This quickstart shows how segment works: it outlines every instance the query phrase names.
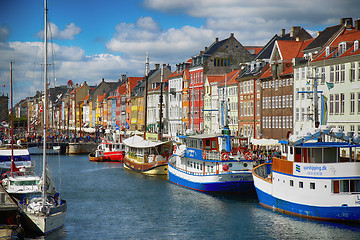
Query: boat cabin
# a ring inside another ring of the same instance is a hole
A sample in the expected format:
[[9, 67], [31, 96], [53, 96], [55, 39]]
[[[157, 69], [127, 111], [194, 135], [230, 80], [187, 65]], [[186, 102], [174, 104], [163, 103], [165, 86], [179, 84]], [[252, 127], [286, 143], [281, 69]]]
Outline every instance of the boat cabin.
[[[360, 159], [355, 158], [353, 149], [360, 146], [360, 145], [351, 145], [345, 142], [310, 142], [308, 143], [303, 143], [299, 145], [282, 144], [281, 149], [281, 158], [290, 161], [294, 162], [311, 163], [326, 163], [347, 162], [360, 161]], [[346, 155], [345, 153], [348, 151], [342, 151], [347, 148], [353, 154]]]

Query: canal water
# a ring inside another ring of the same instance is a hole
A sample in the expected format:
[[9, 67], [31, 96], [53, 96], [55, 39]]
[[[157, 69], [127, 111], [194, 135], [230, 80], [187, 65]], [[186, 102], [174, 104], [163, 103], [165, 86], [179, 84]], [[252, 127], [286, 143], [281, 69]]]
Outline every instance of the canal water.
[[[245, 196], [223, 195], [210, 195], [183, 188], [170, 183], [166, 178], [150, 177], [127, 171], [119, 163], [90, 163], [87, 155], [61, 156], [49, 156], [49, 164], [51, 168], [52, 177], [58, 188], [60, 181], [61, 196], [68, 201], [68, 208], [65, 227], [56, 232], [47, 235], [44, 239], [84, 239], [88, 240], [97, 239], [360, 239], [360, 225], [339, 224], [306, 220], [281, 214], [262, 208], [258, 203], [256, 195]], [[41, 173], [41, 156], [32, 156], [36, 163], [37, 172]], [[59, 166], [61, 175], [59, 179]], [[30, 237], [26, 239], [34, 239]]]

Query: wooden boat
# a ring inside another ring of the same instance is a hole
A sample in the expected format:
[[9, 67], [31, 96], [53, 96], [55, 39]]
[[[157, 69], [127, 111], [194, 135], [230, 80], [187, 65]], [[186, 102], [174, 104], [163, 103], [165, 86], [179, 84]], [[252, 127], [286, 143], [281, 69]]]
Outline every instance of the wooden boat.
[[124, 159], [124, 168], [130, 170], [137, 172], [143, 173], [149, 175], [164, 175], [168, 174], [168, 166], [167, 161], [172, 153], [173, 145], [171, 141], [163, 142], [160, 141], [156, 142], [145, 140], [141, 137], [136, 135], [122, 141], [125, 145], [126, 153]]

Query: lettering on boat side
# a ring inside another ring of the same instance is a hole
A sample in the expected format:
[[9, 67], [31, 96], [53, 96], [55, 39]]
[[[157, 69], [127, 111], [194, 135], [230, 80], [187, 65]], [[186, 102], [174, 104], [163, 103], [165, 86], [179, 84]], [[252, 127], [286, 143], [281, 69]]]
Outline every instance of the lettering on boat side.
[[355, 200], [355, 204], [360, 205], [360, 195], [357, 195]]
[[306, 175], [316, 176], [320, 176], [325, 175], [326, 172], [328, 171], [327, 166], [323, 165], [322, 166], [318, 166], [306, 165], [301, 167], [300, 165], [296, 164], [295, 167], [295, 171], [299, 173], [301, 173], [301, 172]]

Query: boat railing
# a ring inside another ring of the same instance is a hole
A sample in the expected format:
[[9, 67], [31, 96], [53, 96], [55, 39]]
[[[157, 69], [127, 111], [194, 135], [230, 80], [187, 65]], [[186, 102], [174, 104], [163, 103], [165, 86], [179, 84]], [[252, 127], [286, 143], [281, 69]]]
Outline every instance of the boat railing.
[[261, 178], [266, 181], [271, 183], [272, 181], [272, 172], [273, 168], [271, 167], [274, 166], [270, 163], [265, 163], [256, 167], [252, 170], [253, 174], [258, 177]]
[[206, 157], [206, 159], [211, 160], [219, 160], [220, 158], [220, 152], [212, 151], [208, 151], [204, 150], [203, 153]]
[[[220, 170], [217, 170], [209, 172], [203, 171], [205, 170], [199, 171], [193, 171], [183, 168], [176, 166], [177, 169], [181, 171], [186, 172], [188, 174], [200, 176], [212, 175], [217, 174], [226, 174], [242, 172], [249, 171], [249, 169], [237, 170], [231, 170], [225, 171], [218, 169]], [[168, 163], [174, 167], [176, 167], [175, 166], [174, 162], [170, 161]]]

